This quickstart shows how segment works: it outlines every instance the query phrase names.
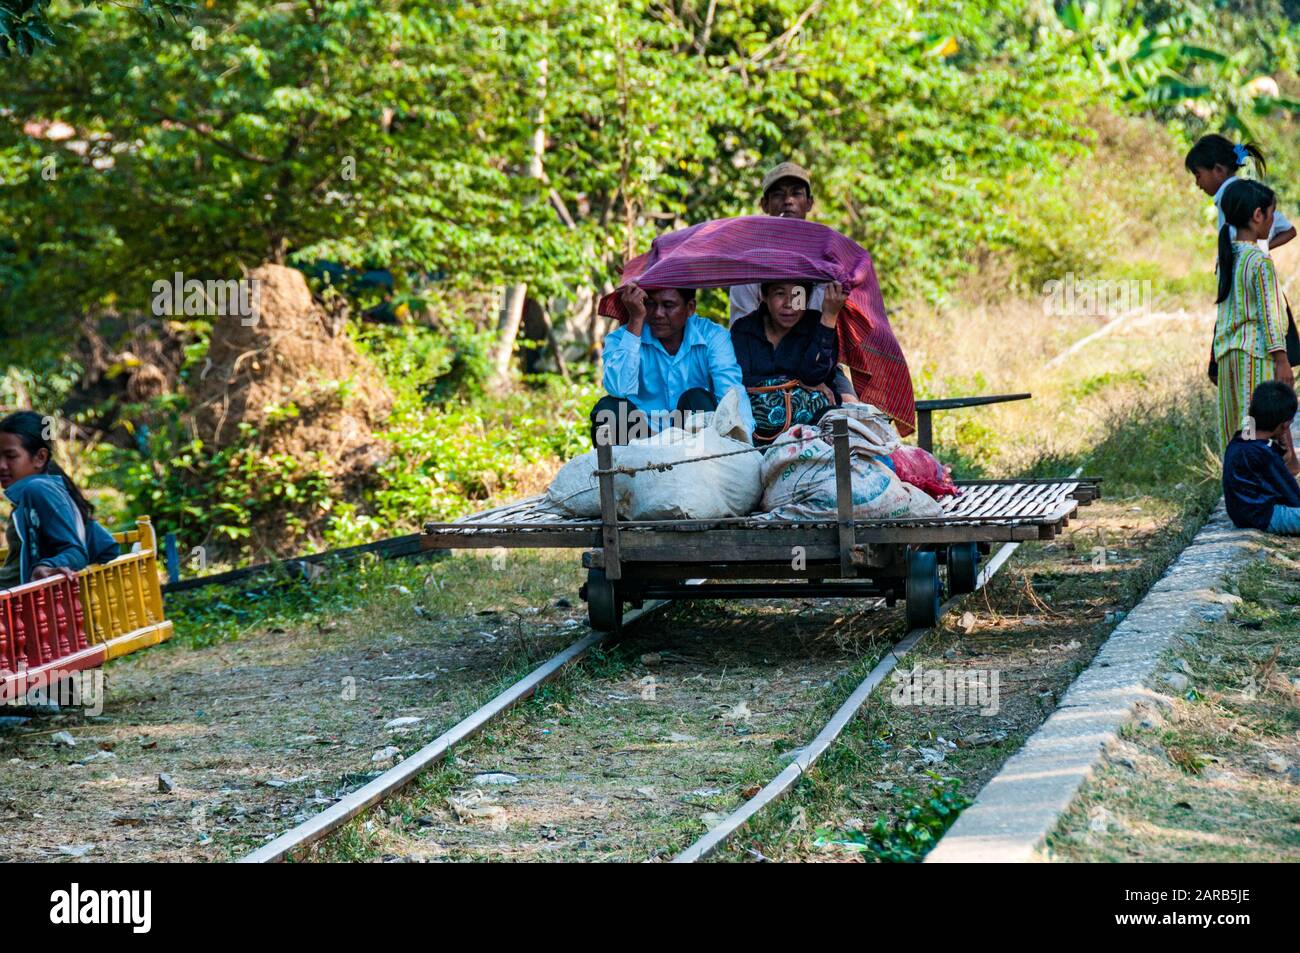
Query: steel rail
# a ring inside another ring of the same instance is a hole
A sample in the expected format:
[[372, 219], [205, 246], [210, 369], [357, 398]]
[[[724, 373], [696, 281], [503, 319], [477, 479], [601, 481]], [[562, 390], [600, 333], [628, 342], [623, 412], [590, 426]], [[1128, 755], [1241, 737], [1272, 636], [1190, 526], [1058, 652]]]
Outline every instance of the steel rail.
[[[530, 697], [542, 686], [556, 678], [569, 666], [585, 657], [591, 650], [614, 636], [614, 632], [593, 632], [546, 661], [409, 757], [335, 803], [238, 860], [239, 863], [268, 863], [282, 861], [337, 829], [405, 786], [421, 773], [443, 759], [455, 748], [473, 737], [520, 702]], [[634, 624], [669, 604], [668, 600], [655, 600], [625, 614], [622, 625]]]
[[[929, 629], [914, 629], [894, 645], [859, 684], [812, 741], [770, 782], [701, 838], [673, 858], [672, 863], [693, 863], [708, 857], [740, 830], [757, 814], [786, 795], [812, 766], [834, 743], [871, 694]], [[1001, 568], [1019, 546], [1018, 542], [1006, 543], [983, 569], [977, 580], [977, 592]], [[966, 596], [962, 595], [949, 600], [941, 607], [944, 613]]]
[[[930, 629], [916, 629], [906, 634], [873, 668], [817, 735], [782, 772], [702, 837], [673, 858], [672, 863], [693, 863], [708, 857], [740, 830], [757, 814], [786, 795], [812, 766], [833, 744], [875, 689]], [[981, 590], [1020, 546], [1021, 542], [1010, 542], [1003, 545], [978, 574], [975, 592]], [[944, 614], [968, 594], [950, 598], [942, 605], [940, 615]], [[1080, 467], [1070, 477], [1075, 478], [1083, 471]]]

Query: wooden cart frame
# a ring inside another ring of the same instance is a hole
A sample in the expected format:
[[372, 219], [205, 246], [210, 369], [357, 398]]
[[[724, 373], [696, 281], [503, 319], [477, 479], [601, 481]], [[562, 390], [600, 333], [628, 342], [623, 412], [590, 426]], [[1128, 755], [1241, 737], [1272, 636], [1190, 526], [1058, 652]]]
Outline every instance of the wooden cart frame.
[[590, 624], [597, 630], [618, 630], [626, 604], [637, 606], [648, 599], [883, 597], [889, 605], [905, 600], [908, 629], [931, 627], [937, 622], [945, 589], [952, 595], [974, 591], [980, 559], [994, 543], [1052, 539], [1066, 527], [1079, 506], [1099, 497], [1099, 481], [1092, 478], [958, 481], [962, 495], [942, 499], [945, 516], [925, 519], [866, 520], [853, 518], [848, 421], [835, 420], [830, 428], [836, 463], [837, 516], [823, 520], [782, 521], [759, 515], [732, 519], [632, 521], [617, 519], [614, 486], [616, 449], [606, 444], [597, 447], [601, 519], [570, 519], [541, 508], [543, 497], [534, 497], [448, 523], [428, 522], [422, 537], [423, 549], [494, 548], [579, 548], [588, 574], [580, 593], [587, 603]]

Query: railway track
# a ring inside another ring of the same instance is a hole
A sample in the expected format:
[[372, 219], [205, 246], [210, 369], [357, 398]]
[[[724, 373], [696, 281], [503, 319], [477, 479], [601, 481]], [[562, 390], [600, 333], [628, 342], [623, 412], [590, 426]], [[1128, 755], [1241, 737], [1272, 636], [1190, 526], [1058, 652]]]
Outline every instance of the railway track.
[[[439, 763], [458, 746], [471, 739], [518, 704], [533, 696], [538, 689], [560, 676], [563, 671], [589, 654], [591, 650], [615, 637], [614, 632], [593, 632], [546, 661], [408, 758], [301, 824], [240, 859], [239, 863], [271, 863], [286, 860], [399, 791], [423, 772]], [[666, 600], [657, 600], [626, 614], [622, 623], [629, 626], [669, 605]]]
[[[780, 774], [697, 841], [673, 858], [673, 863], [694, 863], [705, 859], [722, 846], [754, 817], [786, 795], [812, 766], [831, 746], [874, 691], [894, 669], [899, 661], [918, 643], [928, 629], [914, 629], [905, 635], [868, 674], [817, 735]], [[1020, 542], [1011, 542], [1003, 545], [979, 573], [974, 591], [982, 590], [1020, 546]], [[965, 594], [951, 597], [942, 605], [942, 612], [947, 613]], [[1080, 467], [1071, 474], [1071, 478], [1078, 478], [1083, 471]]]
[[[831, 746], [874, 691], [894, 669], [899, 661], [912, 649], [929, 630], [913, 629], [892, 647], [855, 689], [813, 740], [802, 750], [780, 774], [697, 841], [673, 858], [672, 863], [693, 863], [707, 858], [736, 834], [754, 817], [789, 793], [801, 778]], [[984, 587], [1021, 544], [1012, 542], [1004, 545], [983, 569], [978, 580], [976, 591]], [[959, 594], [942, 605], [945, 612], [967, 596]]]
[[[272, 863], [289, 859], [401, 790], [426, 770], [443, 761], [454, 749], [471, 739], [597, 647], [617, 637], [613, 632], [593, 632], [543, 663], [417, 752], [333, 805], [240, 859], [239, 863]], [[829, 720], [818, 734], [781, 773], [712, 830], [673, 859], [674, 863], [689, 863], [705, 859], [739, 831], [755, 816], [784, 796], [831, 746], [873, 692], [929, 629], [913, 629], [894, 645]], [[1003, 545], [980, 572], [976, 592], [988, 582], [1021, 544], [1014, 542]], [[669, 601], [660, 599], [625, 614], [623, 625], [633, 625], [660, 611]], [[958, 594], [943, 605], [945, 612], [966, 596]], [[878, 599], [875, 606], [884, 606], [885, 599]], [[701, 585], [705, 580], [690, 580]]]

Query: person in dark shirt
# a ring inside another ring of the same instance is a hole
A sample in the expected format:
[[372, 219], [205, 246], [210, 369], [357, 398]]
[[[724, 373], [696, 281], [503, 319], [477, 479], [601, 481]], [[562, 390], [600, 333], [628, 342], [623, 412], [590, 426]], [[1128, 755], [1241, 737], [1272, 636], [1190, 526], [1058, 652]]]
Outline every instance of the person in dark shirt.
[[1297, 412], [1297, 398], [1293, 389], [1282, 381], [1270, 380], [1259, 385], [1252, 394], [1245, 431], [1236, 432], [1226, 448], [1223, 469], [1225, 508], [1235, 525], [1283, 535], [1300, 535], [1300, 483], [1296, 483], [1300, 468], [1289, 428]]
[[837, 321], [848, 292], [840, 284], [828, 284], [821, 311], [805, 307], [813, 291], [810, 284], [794, 282], [770, 282], [761, 284], [761, 301], [757, 311], [736, 320], [731, 327], [732, 341], [755, 418], [755, 442], [769, 442], [792, 425], [816, 423], [827, 409], [855, 399], [850, 386], [839, 383], [843, 376], [838, 367]]

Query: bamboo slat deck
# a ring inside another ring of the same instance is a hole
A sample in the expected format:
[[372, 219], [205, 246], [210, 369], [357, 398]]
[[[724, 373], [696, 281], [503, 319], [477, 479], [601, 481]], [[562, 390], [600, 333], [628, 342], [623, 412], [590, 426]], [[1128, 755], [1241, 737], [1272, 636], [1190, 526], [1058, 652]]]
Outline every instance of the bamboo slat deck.
[[[939, 543], [1051, 538], [1064, 527], [1080, 505], [1098, 497], [1097, 482], [1088, 478], [959, 482], [963, 494], [940, 500], [945, 515], [927, 519], [853, 520], [857, 543]], [[544, 496], [535, 496], [446, 523], [430, 522], [425, 526], [424, 545], [426, 549], [495, 547], [582, 548], [601, 546], [601, 520], [567, 517], [544, 508]], [[617, 528], [631, 546], [656, 540], [684, 542], [680, 534], [706, 533], [722, 549], [747, 538], [757, 543], [769, 537], [781, 537], [780, 546], [793, 534], [815, 540], [825, 535], [833, 546], [839, 523], [832, 513], [823, 519], [786, 521], [761, 514], [738, 518], [703, 520], [620, 521]]]
[[[1098, 497], [1098, 481], [1086, 479], [987, 480], [959, 482], [960, 495], [941, 499], [941, 517], [858, 520], [853, 514], [848, 422], [840, 418], [828, 429], [835, 455], [836, 511], [814, 519], [783, 520], [764, 513], [729, 519], [619, 520], [616, 515], [613, 453], [607, 439], [597, 439], [597, 476], [601, 518], [569, 518], [546, 507], [543, 496], [521, 500], [448, 523], [428, 522], [421, 540], [424, 549], [581, 548], [588, 580], [579, 593], [587, 603], [589, 624], [600, 630], [619, 630], [623, 604], [639, 605], [647, 599], [690, 600], [704, 598], [883, 597], [888, 605], [903, 600], [908, 629], [933, 627], [942, 611], [941, 594], [974, 591], [980, 556], [995, 543], [1052, 538], [1064, 528], [1079, 506]], [[948, 568], [941, 579], [940, 563]]]
[[847, 418], [838, 418], [822, 429], [835, 451], [835, 510], [813, 519], [783, 520], [764, 513], [725, 519], [623, 520], [617, 517], [615, 475], [632, 471], [616, 468], [608, 429], [596, 435], [596, 476], [601, 518], [570, 518], [547, 507], [544, 496], [528, 498], [450, 522], [429, 522], [421, 538], [422, 549], [579, 548], [588, 580], [579, 593], [587, 603], [589, 624], [600, 630], [619, 630], [623, 604], [641, 605], [646, 599], [688, 600], [704, 598], [883, 597], [888, 606], [903, 599], [908, 630], [933, 626], [942, 612], [941, 593], [969, 593], [977, 585], [979, 558], [995, 543], [1051, 539], [1065, 527], [1080, 505], [1099, 497], [1098, 481], [1088, 478], [959, 481], [960, 495], [941, 499], [942, 516], [860, 520], [853, 515], [850, 438]]

